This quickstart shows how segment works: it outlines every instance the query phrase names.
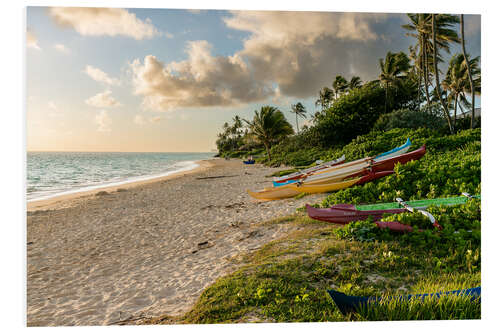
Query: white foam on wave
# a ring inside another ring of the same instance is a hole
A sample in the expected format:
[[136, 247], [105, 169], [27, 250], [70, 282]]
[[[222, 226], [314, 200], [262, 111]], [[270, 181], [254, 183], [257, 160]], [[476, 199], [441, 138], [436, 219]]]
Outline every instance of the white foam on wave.
[[181, 161], [174, 163], [171, 167], [175, 169], [159, 174], [138, 176], [127, 178], [114, 182], [106, 182], [94, 185], [80, 187], [71, 189], [67, 189], [55, 192], [51, 192], [50, 194], [44, 193], [40, 193], [41, 195], [37, 197], [33, 198], [27, 200], [27, 202], [32, 202], [50, 199], [55, 197], [89, 191], [97, 189], [105, 188], [115, 186], [136, 182], [159, 178], [183, 172], [192, 170], [199, 167], [198, 161]]

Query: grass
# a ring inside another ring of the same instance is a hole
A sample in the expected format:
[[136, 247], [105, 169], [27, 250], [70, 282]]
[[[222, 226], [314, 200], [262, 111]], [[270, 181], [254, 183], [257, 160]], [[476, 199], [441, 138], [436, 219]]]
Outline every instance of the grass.
[[383, 296], [403, 294], [443, 291], [474, 287], [480, 285], [480, 266], [457, 265], [453, 260], [447, 261], [444, 253], [435, 253], [432, 247], [424, 247], [398, 241], [397, 235], [387, 240], [362, 241], [339, 238], [338, 226], [312, 220], [300, 212], [294, 215], [268, 221], [262, 224], [276, 224], [291, 223], [301, 228], [281, 239], [270, 242], [255, 252], [243, 255], [240, 260], [246, 264], [234, 273], [219, 279], [204, 291], [192, 309], [181, 317], [161, 317], [150, 320], [148, 324], [194, 323], [282, 322], [310, 322], [333, 321], [461, 319], [479, 319], [481, 314], [480, 303], [471, 301], [465, 297], [450, 296], [437, 299], [432, 298], [422, 302], [415, 301], [403, 302], [388, 301], [362, 309], [357, 313], [342, 315], [326, 292], [327, 289], [335, 289], [352, 295], [365, 296]]

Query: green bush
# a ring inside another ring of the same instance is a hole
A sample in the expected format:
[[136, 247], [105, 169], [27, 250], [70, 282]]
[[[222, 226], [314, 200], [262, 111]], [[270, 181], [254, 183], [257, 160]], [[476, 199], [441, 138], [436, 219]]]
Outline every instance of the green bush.
[[436, 130], [441, 130], [447, 126], [445, 121], [442, 117], [428, 112], [405, 109], [400, 109], [387, 114], [381, 115], [375, 123], [373, 129], [379, 131], [387, 131], [396, 128], [428, 128]]

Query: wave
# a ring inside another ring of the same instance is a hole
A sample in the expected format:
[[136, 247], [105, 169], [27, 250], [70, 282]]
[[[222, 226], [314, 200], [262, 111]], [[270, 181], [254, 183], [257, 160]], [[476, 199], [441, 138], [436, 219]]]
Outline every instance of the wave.
[[32, 202], [50, 199], [55, 197], [89, 191], [104, 188], [142, 181], [163, 177], [183, 172], [192, 170], [199, 167], [198, 161], [179, 161], [170, 166], [171, 170], [157, 174], [152, 174], [114, 179], [98, 183], [86, 184], [82, 183], [70, 188], [45, 190], [43, 191], [36, 191], [35, 186], [29, 186], [27, 190], [28, 197], [27, 202]]

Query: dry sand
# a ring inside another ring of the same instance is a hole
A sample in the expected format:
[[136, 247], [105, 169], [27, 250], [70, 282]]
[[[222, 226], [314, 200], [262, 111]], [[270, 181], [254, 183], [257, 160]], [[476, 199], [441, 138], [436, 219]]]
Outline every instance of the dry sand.
[[[274, 239], [282, 237], [294, 227], [284, 225], [256, 225], [256, 223], [292, 213], [306, 202], [318, 202], [325, 194], [260, 203], [247, 195], [246, 189], [258, 189], [271, 185], [271, 178], [263, 177], [277, 170], [257, 165], [243, 165], [240, 160], [211, 160], [195, 170], [166, 178], [103, 189], [110, 194], [99, 195], [95, 192], [69, 196], [28, 205], [27, 238], [27, 326], [92, 325], [108, 325], [124, 319], [165, 315], [179, 315], [189, 310], [204, 289], [220, 277], [239, 267], [231, 258], [256, 249]], [[230, 177], [202, 179], [197, 178], [223, 175]]]

